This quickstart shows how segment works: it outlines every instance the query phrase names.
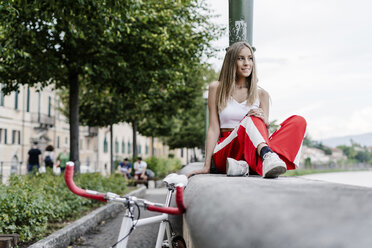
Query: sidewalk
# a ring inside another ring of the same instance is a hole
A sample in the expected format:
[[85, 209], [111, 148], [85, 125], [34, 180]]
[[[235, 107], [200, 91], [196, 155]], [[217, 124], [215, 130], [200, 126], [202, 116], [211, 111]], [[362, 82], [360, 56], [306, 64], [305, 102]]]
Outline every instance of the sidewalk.
[[[121, 224], [125, 212], [121, 212], [116, 216], [109, 219], [99, 225], [86, 233], [86, 234], [79, 238], [79, 240], [72, 245], [72, 248], [84, 248], [88, 247], [93, 248], [100, 248], [109, 247], [113, 245], [118, 240], [118, 236]], [[129, 238], [128, 243], [128, 247], [133, 248], [155, 247], [156, 240], [158, 232], [159, 224], [152, 224], [149, 225], [138, 227], [133, 231]], [[161, 188], [157, 189], [147, 189], [145, 194], [143, 198], [155, 202], [164, 202], [167, 192], [167, 188]], [[153, 216], [159, 214], [141, 209], [141, 218]], [[137, 209], [135, 214], [137, 218]]]
[[[104, 220], [111, 218], [115, 216], [124, 209], [122, 204], [118, 203], [109, 203], [97, 209], [85, 216], [69, 225], [65, 227], [45, 238], [28, 247], [31, 248], [63, 248], [67, 247], [70, 243], [77, 239], [88, 231], [97, 226]], [[142, 197], [146, 189], [144, 186], [135, 190], [127, 195], [133, 195], [138, 197]]]

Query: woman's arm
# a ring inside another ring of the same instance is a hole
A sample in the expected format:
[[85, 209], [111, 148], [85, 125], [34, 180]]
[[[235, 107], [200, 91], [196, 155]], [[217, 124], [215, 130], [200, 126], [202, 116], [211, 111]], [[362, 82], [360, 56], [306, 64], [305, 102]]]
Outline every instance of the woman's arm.
[[268, 92], [261, 88], [260, 90], [259, 88], [260, 106], [260, 107], [263, 111], [264, 118], [264, 122], [268, 128], [270, 124], [269, 119], [269, 100], [270, 98]]
[[217, 97], [217, 89], [219, 82], [212, 82], [209, 86], [208, 100], [209, 118], [209, 124], [206, 141], [206, 147], [205, 160], [204, 167], [191, 173], [187, 175], [189, 177], [196, 174], [205, 174], [210, 172], [211, 161], [214, 149], [217, 143], [218, 139], [220, 135], [220, 127], [218, 115], [217, 104], [216, 105]]
[[260, 88], [259, 90], [259, 94], [260, 104], [259, 108], [251, 109], [248, 113], [248, 115], [252, 115], [258, 117], [262, 119], [267, 127], [268, 129], [269, 127], [269, 97], [270, 99], [268, 92]]

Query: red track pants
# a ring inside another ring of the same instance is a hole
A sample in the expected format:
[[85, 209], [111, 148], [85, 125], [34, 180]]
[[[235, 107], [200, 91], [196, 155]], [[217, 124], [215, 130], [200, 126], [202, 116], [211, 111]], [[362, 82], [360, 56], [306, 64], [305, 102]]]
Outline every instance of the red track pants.
[[249, 164], [250, 168], [262, 176], [262, 161], [260, 157], [257, 153], [257, 148], [259, 144], [266, 143], [273, 151], [277, 153], [286, 164], [288, 170], [294, 169], [299, 167], [299, 163], [302, 145], [306, 129], [306, 122], [303, 117], [294, 115], [285, 120], [275, 132], [269, 137], [267, 129], [264, 123], [260, 118], [253, 116], [246, 116], [232, 132], [223, 132], [215, 148], [213, 155], [214, 162], [219, 172], [226, 173], [226, 161], [227, 157], [233, 158], [237, 160], [245, 160]]

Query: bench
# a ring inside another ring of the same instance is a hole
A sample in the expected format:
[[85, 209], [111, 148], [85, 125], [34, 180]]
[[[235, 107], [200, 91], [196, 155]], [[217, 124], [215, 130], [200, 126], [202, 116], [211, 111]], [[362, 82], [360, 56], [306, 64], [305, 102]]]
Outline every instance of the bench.
[[17, 234], [0, 234], [0, 248], [9, 248], [16, 247], [19, 242], [19, 235]]

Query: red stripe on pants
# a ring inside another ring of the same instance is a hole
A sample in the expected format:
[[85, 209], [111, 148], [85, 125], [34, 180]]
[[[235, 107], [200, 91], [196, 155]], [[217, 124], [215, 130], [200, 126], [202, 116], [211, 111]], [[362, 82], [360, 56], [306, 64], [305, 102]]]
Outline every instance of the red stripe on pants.
[[[286, 164], [288, 170], [296, 168], [295, 161], [296, 157], [298, 157], [306, 129], [306, 122], [304, 118], [300, 116], [292, 116], [280, 124], [280, 128], [269, 137], [265, 124], [261, 119], [253, 116], [246, 116], [232, 132], [223, 133], [218, 142], [218, 144], [215, 150], [218, 149], [213, 155], [213, 159], [218, 170], [222, 173], [226, 173], [226, 161], [227, 157], [233, 158], [237, 160], [245, 160], [254, 171], [261, 175], [262, 175], [262, 161], [257, 152], [257, 146], [260, 140], [266, 142], [273, 151], [277, 153]], [[246, 118], [250, 118], [251, 121], [247, 122]], [[254, 127], [249, 127], [246, 125], [254, 125]]]

